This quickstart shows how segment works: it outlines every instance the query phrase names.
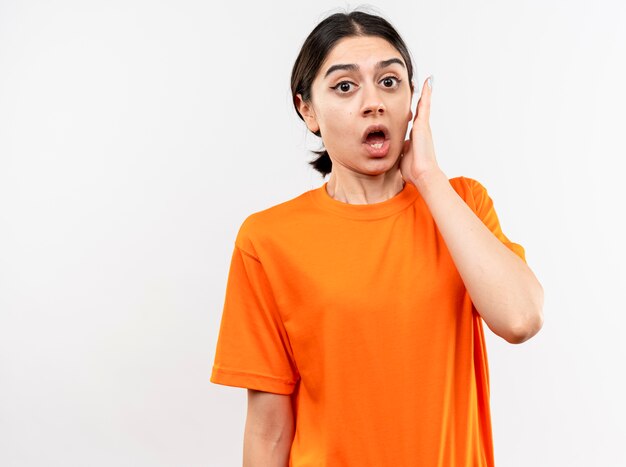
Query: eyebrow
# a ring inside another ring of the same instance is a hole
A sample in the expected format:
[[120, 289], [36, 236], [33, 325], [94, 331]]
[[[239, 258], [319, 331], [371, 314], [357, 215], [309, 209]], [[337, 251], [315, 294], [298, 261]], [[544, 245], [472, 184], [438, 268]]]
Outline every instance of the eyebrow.
[[[330, 74], [335, 71], [340, 70], [345, 70], [356, 71], [360, 69], [359, 65], [355, 64], [337, 64], [330, 67], [326, 72], [324, 76], [324, 79]], [[393, 58], [381, 61], [375, 64], [375, 71], [389, 66], [394, 63], [400, 64], [404, 68], [406, 68], [402, 60], [398, 58]]]

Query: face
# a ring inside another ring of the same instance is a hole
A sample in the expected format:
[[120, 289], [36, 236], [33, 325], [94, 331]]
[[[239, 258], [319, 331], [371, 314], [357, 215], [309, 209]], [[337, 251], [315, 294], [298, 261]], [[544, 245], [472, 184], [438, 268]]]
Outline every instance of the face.
[[[371, 36], [359, 37], [354, 36], [343, 38], [333, 47], [320, 68], [312, 84], [311, 103], [302, 102], [301, 94], [297, 95], [298, 108], [311, 132], [319, 130], [325, 147], [333, 163], [333, 170], [348, 170], [362, 174], [377, 175], [386, 172], [394, 167], [402, 150], [408, 125], [412, 118], [411, 106], [412, 90], [404, 60], [398, 50], [383, 38]], [[362, 141], [367, 127], [374, 124], [382, 124], [387, 128], [389, 141], [384, 146], [389, 148], [385, 155], [369, 149], [369, 144]], [[335, 65], [355, 65], [346, 67]]]

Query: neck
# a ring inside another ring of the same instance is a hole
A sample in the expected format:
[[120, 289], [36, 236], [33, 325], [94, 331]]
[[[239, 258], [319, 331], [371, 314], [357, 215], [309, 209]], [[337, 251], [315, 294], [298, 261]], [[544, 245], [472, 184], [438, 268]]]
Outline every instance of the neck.
[[345, 203], [352, 204], [371, 204], [385, 201], [395, 196], [403, 189], [406, 182], [402, 178], [400, 170], [393, 170], [377, 176], [369, 176], [352, 172], [348, 173], [340, 171], [335, 171], [333, 167], [327, 185], [327, 192], [332, 198]]

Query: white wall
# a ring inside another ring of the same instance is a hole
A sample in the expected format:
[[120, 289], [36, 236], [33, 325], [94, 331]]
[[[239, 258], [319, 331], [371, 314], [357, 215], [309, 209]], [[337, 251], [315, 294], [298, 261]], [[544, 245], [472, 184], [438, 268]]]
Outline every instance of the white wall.
[[[328, 13], [360, 3], [324, 1], [309, 2], [103, 1], [0, 1], [0, 465], [5, 467], [48, 466], [240, 466], [246, 401], [245, 390], [209, 383], [233, 242], [240, 223], [249, 214], [318, 186], [324, 181], [307, 163], [318, 144], [292, 109], [289, 82], [291, 67], [305, 36]], [[626, 5], [619, 0], [599, 2], [536, 0], [521, 2], [480, 1], [396, 2], [373, 3], [402, 33], [416, 62], [416, 84], [435, 74], [431, 119], [438, 161], [448, 177], [463, 175], [481, 180], [494, 200], [505, 234], [526, 248], [527, 261], [545, 287], [545, 326], [532, 340], [514, 347], [487, 330], [496, 462], [502, 466], [626, 466], [624, 419], [626, 415], [624, 364], [626, 199], [624, 185], [626, 81]]]

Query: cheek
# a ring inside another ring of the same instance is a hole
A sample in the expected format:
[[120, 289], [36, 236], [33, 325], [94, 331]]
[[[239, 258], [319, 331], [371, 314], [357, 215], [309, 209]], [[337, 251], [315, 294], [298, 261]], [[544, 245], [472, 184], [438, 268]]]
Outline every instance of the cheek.
[[320, 120], [321, 127], [326, 129], [326, 135], [333, 135], [344, 134], [347, 128], [350, 124], [350, 120], [352, 116], [352, 112], [348, 111], [343, 107], [335, 105], [336, 106], [330, 106], [325, 108]]

